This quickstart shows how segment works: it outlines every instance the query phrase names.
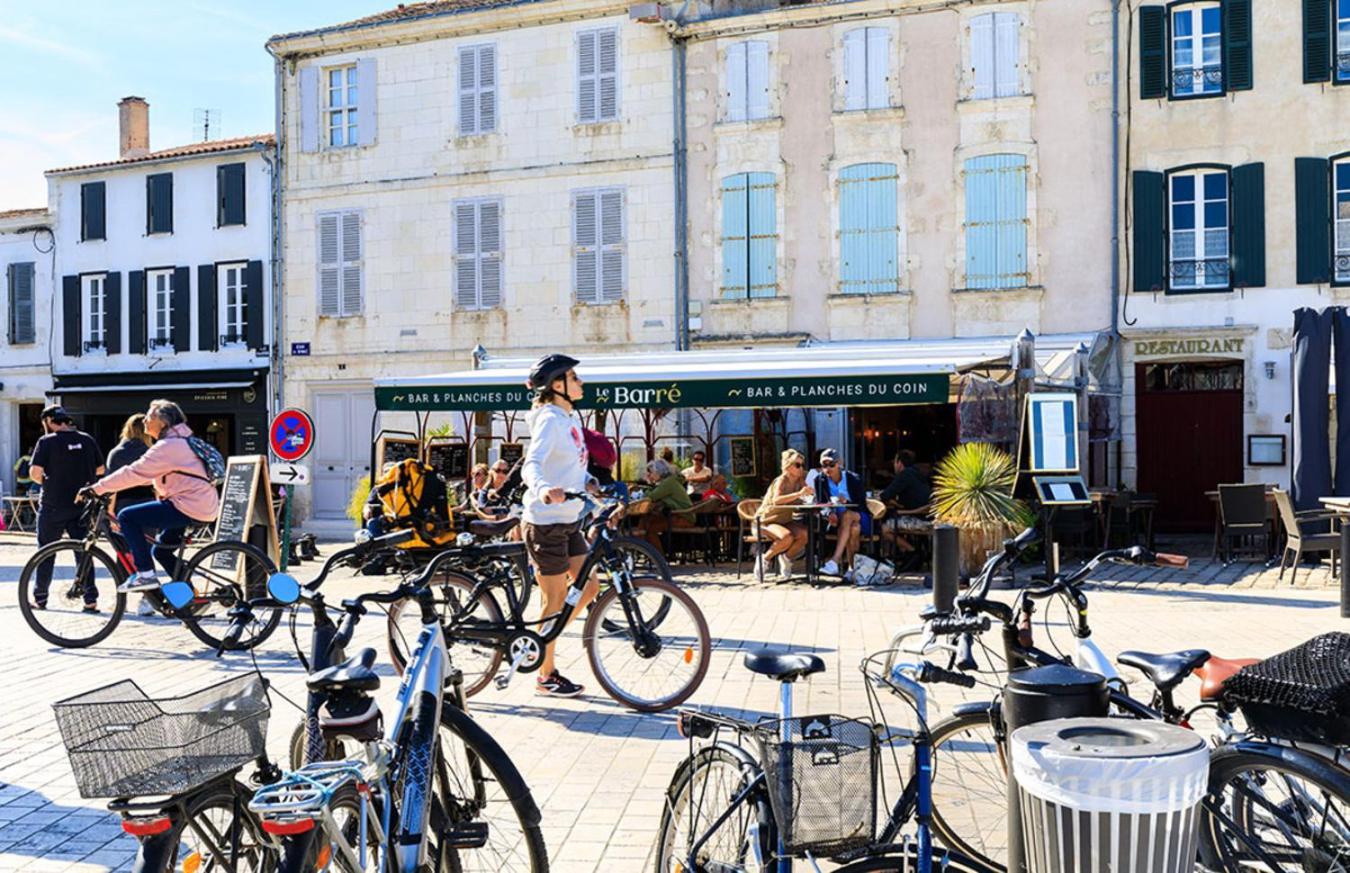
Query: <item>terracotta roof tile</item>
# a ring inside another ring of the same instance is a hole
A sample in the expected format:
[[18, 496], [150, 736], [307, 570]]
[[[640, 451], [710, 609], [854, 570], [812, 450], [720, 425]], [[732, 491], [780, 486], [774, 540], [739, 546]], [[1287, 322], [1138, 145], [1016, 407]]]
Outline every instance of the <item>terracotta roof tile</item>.
[[394, 8], [343, 23], [303, 31], [274, 35], [268, 40], [269, 44], [296, 38], [378, 25], [387, 23], [476, 11], [506, 6], [548, 2], [552, 0], [427, 0], [423, 2], [400, 4]]
[[50, 173], [60, 173], [149, 162], [165, 159], [217, 153], [245, 149], [257, 144], [275, 145], [275, 137], [271, 134], [257, 135], [199, 142], [151, 152], [143, 156], [60, 168], [46, 171]]
[[28, 218], [38, 218], [44, 216], [47, 212], [46, 207], [39, 207], [35, 208], [29, 208], [6, 210], [0, 210], [0, 221]]

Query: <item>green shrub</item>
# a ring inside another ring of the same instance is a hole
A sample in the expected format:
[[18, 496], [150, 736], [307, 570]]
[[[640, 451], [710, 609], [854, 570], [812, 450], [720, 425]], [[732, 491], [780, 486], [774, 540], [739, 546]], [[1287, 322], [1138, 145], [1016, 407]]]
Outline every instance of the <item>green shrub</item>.
[[351, 496], [346, 512], [347, 517], [358, 525], [363, 524], [363, 508], [369, 494], [371, 486], [371, 480], [368, 475], [359, 480]]

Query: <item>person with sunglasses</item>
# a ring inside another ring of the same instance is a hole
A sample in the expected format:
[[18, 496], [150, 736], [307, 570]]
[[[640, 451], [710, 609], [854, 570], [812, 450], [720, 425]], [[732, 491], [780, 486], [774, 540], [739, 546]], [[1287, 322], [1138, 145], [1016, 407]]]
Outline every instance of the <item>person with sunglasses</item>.
[[708, 488], [715, 474], [714, 470], [705, 464], [706, 457], [703, 451], [695, 451], [692, 456], [691, 466], [681, 471], [681, 475], [688, 488], [688, 492], [697, 499], [701, 499], [700, 495]]
[[781, 475], [773, 480], [765, 494], [757, 513], [761, 533], [769, 542], [768, 548], [757, 557], [755, 567], [756, 580], [764, 581], [767, 569], [771, 562], [776, 561], [780, 580], [785, 581], [791, 577], [792, 564], [791, 557], [804, 551], [807, 543], [807, 527], [797, 516], [796, 506], [812, 498], [815, 491], [805, 483], [806, 458], [796, 449], [786, 449], [781, 456]]
[[855, 473], [844, 470], [835, 450], [826, 448], [820, 455], [820, 472], [814, 483], [816, 503], [833, 503], [852, 508], [831, 509], [826, 518], [827, 524], [837, 531], [837, 544], [833, 556], [822, 565], [821, 572], [825, 575], [842, 575], [847, 579], [850, 574], [842, 572], [842, 568], [849, 567], [861, 544], [861, 537], [870, 533], [872, 519], [866, 508], [866, 494], [860, 477]]

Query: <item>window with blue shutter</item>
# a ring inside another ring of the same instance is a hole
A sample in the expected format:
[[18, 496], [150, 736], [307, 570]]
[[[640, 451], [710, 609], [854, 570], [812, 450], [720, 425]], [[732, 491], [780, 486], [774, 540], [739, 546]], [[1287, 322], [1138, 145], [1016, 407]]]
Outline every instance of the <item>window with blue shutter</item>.
[[1027, 160], [1023, 155], [997, 154], [968, 159], [964, 166], [965, 195], [966, 287], [973, 289], [993, 289], [1019, 287], [1028, 285], [1027, 251]]
[[973, 99], [984, 99], [1013, 96], [1020, 93], [1020, 17], [1017, 13], [999, 12], [979, 15], [972, 19], [970, 52], [973, 75]]
[[105, 217], [106, 197], [106, 189], [104, 181], [85, 183], [81, 185], [81, 241], [106, 240], [106, 221]]
[[889, 35], [886, 29], [881, 27], [861, 27], [847, 32], [844, 36], [844, 56], [843, 75], [844, 111], [850, 111], [886, 108], [890, 106], [889, 83]]
[[899, 289], [898, 254], [898, 179], [896, 165], [888, 163], [869, 163], [846, 167], [839, 174], [839, 229], [840, 248], [839, 291], [844, 294], [873, 294], [896, 293]]
[[724, 115], [727, 121], [734, 122], [763, 119], [769, 117], [769, 47], [766, 41], [744, 41], [728, 46], [725, 58], [726, 102]]
[[726, 177], [722, 182], [723, 229], [722, 234], [722, 297], [730, 299], [742, 298], [775, 297], [777, 288], [776, 267], [778, 236], [776, 228], [776, 179], [772, 173], [744, 173]]

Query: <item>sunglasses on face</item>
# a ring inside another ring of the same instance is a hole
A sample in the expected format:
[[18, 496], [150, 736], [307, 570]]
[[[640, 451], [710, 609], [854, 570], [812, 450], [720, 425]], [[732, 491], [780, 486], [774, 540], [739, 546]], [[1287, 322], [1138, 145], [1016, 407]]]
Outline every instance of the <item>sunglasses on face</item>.
[[800, 469], [804, 468], [804, 464], [800, 462], [794, 462], [788, 466], [793, 469]]
[[508, 473], [509, 469], [505, 467], [494, 467], [492, 472], [499, 473]]
[[824, 469], [830, 469], [835, 467], [836, 463], [832, 461], [822, 461], [820, 466]]

